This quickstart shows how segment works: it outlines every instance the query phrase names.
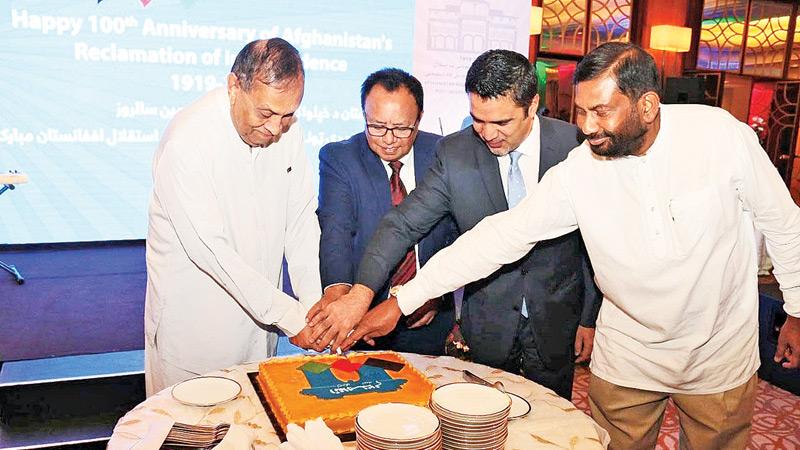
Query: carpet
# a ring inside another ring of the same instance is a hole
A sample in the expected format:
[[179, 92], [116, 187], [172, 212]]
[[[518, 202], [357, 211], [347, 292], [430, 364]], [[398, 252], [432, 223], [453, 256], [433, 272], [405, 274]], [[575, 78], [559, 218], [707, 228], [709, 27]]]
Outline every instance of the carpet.
[[[763, 380], [759, 380], [756, 397], [755, 408], [748, 450], [789, 450], [800, 449], [800, 397], [774, 386]], [[664, 420], [661, 427], [656, 450], [677, 450], [679, 446], [679, 428], [678, 415], [674, 404], [670, 401], [666, 409]], [[576, 368], [572, 399], [573, 403], [581, 410], [590, 415], [588, 399], [589, 369], [584, 366], [580, 366]]]

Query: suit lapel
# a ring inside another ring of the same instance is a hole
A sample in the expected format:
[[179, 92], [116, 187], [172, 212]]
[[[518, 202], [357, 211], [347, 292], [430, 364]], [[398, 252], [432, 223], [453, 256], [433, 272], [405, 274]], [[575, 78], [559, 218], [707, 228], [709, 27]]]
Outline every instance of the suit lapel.
[[369, 148], [366, 138], [362, 137], [361, 142], [360, 149], [365, 170], [368, 179], [376, 196], [376, 201], [379, 211], [383, 214], [391, 208], [391, 196], [387, 174], [382, 162], [378, 156]]
[[434, 152], [433, 148], [427, 148], [422, 145], [417, 145], [421, 139], [417, 139], [413, 148], [415, 183], [418, 186], [424, 178], [428, 169], [431, 165]]
[[490, 152], [482, 140], [476, 137], [476, 145], [472, 147], [474, 150], [474, 155], [477, 160], [477, 165], [487, 192], [495, 212], [504, 211], [508, 209], [507, 201], [502, 184], [497, 157]]
[[537, 116], [537, 119], [540, 123], [540, 158], [538, 179], [540, 180], [548, 169], [555, 165], [559, 162], [558, 153], [554, 147], [556, 139], [555, 131], [548, 119]]

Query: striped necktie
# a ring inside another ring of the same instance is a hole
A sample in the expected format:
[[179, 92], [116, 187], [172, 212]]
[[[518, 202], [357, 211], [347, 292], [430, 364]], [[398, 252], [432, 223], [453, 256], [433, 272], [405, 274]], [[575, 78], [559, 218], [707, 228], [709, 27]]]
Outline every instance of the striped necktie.
[[[404, 284], [413, 278], [416, 273], [416, 257], [413, 245], [407, 253], [405, 257], [400, 263], [391, 279], [390, 286], [395, 286]], [[392, 205], [397, 206], [407, 195], [406, 189], [400, 177], [400, 170], [403, 165], [401, 161], [390, 161], [389, 165], [392, 171], [390, 178], [390, 189]]]

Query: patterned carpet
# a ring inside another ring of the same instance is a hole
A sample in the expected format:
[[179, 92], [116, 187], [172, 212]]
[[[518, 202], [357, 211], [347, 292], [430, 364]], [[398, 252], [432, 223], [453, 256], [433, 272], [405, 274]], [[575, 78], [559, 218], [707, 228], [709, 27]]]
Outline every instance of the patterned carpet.
[[[760, 379], [758, 387], [753, 423], [748, 449], [791, 450], [800, 449], [800, 397], [772, 385]], [[680, 447], [678, 443], [679, 429], [677, 412], [674, 405], [670, 401], [666, 410], [666, 415], [661, 428], [656, 450], [676, 450]], [[575, 380], [573, 387], [573, 403], [580, 409], [589, 415], [588, 393], [589, 371], [587, 367], [581, 366], [576, 369]]]

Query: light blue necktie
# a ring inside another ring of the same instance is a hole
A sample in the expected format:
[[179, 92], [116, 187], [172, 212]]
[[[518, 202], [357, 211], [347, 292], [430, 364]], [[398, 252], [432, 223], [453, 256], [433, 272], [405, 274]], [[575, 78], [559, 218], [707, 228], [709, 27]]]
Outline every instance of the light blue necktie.
[[[509, 154], [511, 161], [508, 174], [507, 183], [507, 201], [509, 209], [510, 209], [517, 205], [526, 195], [526, 190], [524, 180], [518, 163], [522, 154], [516, 151], [509, 152]], [[528, 318], [528, 313], [525, 299], [524, 296], [521, 308], [521, 313], [523, 317]]]

